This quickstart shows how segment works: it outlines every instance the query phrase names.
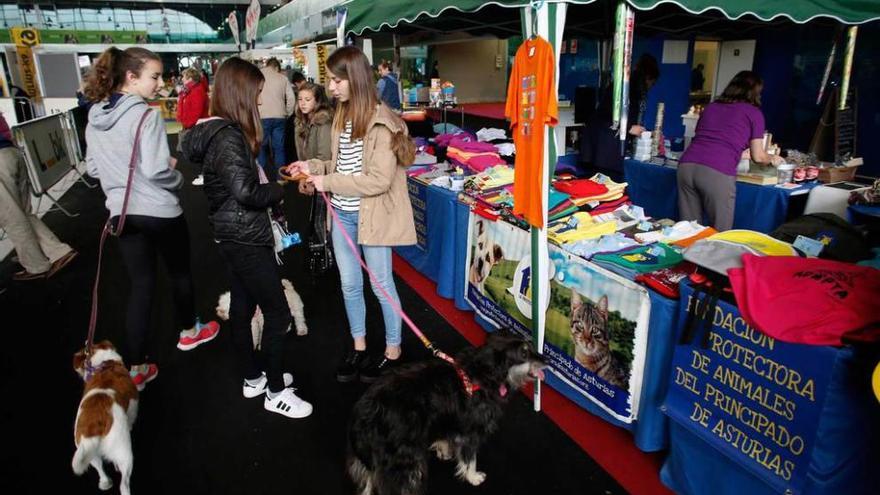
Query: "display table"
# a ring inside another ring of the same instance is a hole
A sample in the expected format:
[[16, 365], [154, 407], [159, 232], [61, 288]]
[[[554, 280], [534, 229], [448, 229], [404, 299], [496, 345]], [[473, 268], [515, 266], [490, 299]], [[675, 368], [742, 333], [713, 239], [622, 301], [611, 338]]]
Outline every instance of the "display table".
[[[632, 202], [643, 207], [648, 215], [657, 218], [679, 219], [676, 169], [628, 159], [624, 163], [624, 174], [628, 187], [628, 193]], [[788, 190], [770, 186], [762, 186], [740, 182], [736, 183], [736, 201], [734, 223], [734, 229], [748, 229], [768, 233], [786, 221], [791, 195], [807, 194], [814, 185], [804, 185], [797, 189]]]
[[439, 187], [426, 185], [409, 177], [408, 182], [420, 244], [394, 248], [395, 252], [421, 273], [437, 284], [437, 291], [440, 296], [454, 300], [458, 309], [471, 310], [464, 298], [465, 264], [469, 207], [457, 200], [458, 193]]
[[[426, 185], [409, 178], [408, 183], [421, 245], [394, 248], [395, 253], [402, 257], [415, 269], [436, 283], [438, 295], [454, 300], [457, 309], [472, 310], [465, 298], [465, 274], [468, 237], [469, 207], [457, 200], [457, 193], [439, 187]], [[638, 420], [628, 424], [616, 420], [593, 402], [587, 399], [562, 380], [549, 373], [547, 383], [572, 401], [594, 414], [633, 433], [636, 445], [641, 451], [651, 452], [665, 449], [668, 445], [668, 419], [660, 410], [668, 385], [669, 367], [679, 311], [679, 301], [669, 299], [649, 290], [651, 306], [647, 354]], [[488, 331], [495, 327], [477, 318]]]
[[[880, 356], [877, 349], [844, 347], [840, 348], [787, 343], [772, 339], [744, 322], [735, 306], [722, 301], [714, 312], [708, 345], [702, 346], [704, 329], [696, 332], [693, 342], [675, 345], [669, 376], [670, 388], [664, 407], [670, 418], [669, 455], [661, 471], [662, 482], [679, 494], [750, 495], [787, 493], [832, 494], [880, 494], [880, 478], [875, 475], [880, 462], [880, 406], [871, 391], [870, 372]], [[683, 286], [679, 323], [686, 321], [686, 304], [692, 293], [691, 287]], [[679, 324], [678, 336], [682, 334], [684, 324]]]

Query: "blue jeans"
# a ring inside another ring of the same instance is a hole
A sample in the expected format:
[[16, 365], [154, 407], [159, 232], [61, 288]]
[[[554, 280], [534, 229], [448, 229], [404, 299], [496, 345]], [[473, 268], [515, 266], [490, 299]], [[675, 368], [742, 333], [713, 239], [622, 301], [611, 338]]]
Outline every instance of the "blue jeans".
[[[285, 119], [281, 118], [267, 118], [261, 119], [263, 130], [263, 139], [258, 158], [258, 162], [265, 172], [270, 180], [276, 179], [276, 172], [279, 167], [287, 165], [284, 144]], [[269, 164], [269, 152], [270, 148], [272, 155], [272, 165]]]
[[[357, 245], [358, 240], [357, 233], [359, 213], [336, 210], [340, 221], [333, 223], [331, 231], [334, 252], [340, 275], [342, 291], [351, 334], [353, 338], [366, 336], [365, 318], [366, 314], [363, 286], [363, 272], [356, 255], [351, 249], [342, 232], [343, 228]], [[400, 304], [393, 277], [391, 248], [387, 246], [358, 246], [367, 265], [385, 291], [394, 299], [399, 308]], [[402, 319], [371, 280], [371, 286], [381, 305], [385, 327], [385, 338], [387, 346], [400, 346]]]

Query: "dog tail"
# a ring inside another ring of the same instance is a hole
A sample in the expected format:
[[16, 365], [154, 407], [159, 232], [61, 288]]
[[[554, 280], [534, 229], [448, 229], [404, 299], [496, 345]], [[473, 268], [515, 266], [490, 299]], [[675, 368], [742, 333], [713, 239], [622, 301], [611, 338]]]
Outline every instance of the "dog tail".
[[94, 437], [90, 438], [82, 438], [72, 459], [72, 466], [73, 472], [77, 475], [82, 475], [87, 469], [92, 461], [98, 453], [100, 444], [100, 438]]

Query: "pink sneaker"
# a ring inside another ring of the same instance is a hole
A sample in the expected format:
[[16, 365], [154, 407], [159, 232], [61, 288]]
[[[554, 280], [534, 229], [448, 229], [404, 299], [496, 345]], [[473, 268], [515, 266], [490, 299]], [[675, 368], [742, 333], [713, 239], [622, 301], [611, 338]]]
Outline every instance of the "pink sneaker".
[[220, 326], [216, 321], [211, 321], [203, 324], [197, 321], [194, 329], [181, 331], [177, 347], [181, 350], [187, 351], [195, 348], [204, 343], [211, 341], [219, 334]]
[[132, 366], [130, 370], [130, 376], [138, 391], [143, 391], [147, 383], [148, 383], [156, 378], [158, 374], [158, 368], [155, 364], [149, 363]]

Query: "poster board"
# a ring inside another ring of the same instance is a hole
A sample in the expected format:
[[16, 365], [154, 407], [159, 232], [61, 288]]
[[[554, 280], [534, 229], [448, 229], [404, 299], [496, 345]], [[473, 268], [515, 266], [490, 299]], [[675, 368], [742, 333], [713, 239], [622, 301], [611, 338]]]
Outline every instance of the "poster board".
[[34, 194], [40, 195], [49, 189], [75, 167], [75, 159], [70, 146], [69, 129], [66, 114], [54, 114], [49, 116], [31, 120], [12, 127], [13, 136], [18, 146], [23, 151]]
[[80, 86], [81, 80], [78, 53], [55, 53], [34, 51], [34, 59], [40, 93], [44, 98], [75, 98], [76, 93]]
[[[550, 366], [549, 371], [567, 387], [594, 403], [616, 420], [627, 424], [637, 420], [643, 380], [650, 316], [650, 298], [645, 288], [552, 245], [549, 247], [550, 287], [542, 304], [547, 317], [543, 352]], [[506, 327], [527, 338], [531, 337], [531, 243], [529, 233], [503, 221], [492, 221], [471, 212], [465, 274], [465, 299], [482, 318], [499, 327]]]

